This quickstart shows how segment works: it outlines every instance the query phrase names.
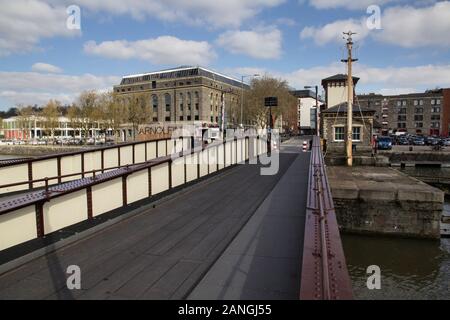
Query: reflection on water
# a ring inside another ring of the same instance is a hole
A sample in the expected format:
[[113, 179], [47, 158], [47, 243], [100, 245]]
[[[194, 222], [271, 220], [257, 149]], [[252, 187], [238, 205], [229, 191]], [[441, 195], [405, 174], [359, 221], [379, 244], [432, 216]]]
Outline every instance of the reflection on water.
[[[349, 271], [352, 280], [355, 298], [360, 299], [450, 299], [450, 239], [443, 239], [439, 241], [404, 239], [354, 235], [343, 235], [343, 244]], [[381, 269], [381, 290], [369, 290], [366, 285], [367, 277], [366, 270], [369, 265], [378, 265]]]

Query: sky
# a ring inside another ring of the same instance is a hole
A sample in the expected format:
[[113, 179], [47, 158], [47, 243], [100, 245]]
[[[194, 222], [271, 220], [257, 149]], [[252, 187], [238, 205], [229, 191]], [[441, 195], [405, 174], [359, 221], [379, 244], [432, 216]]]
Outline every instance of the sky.
[[346, 65], [339, 61], [347, 56], [342, 32], [350, 30], [358, 33], [354, 36], [354, 56], [359, 59], [354, 66], [354, 74], [361, 78], [356, 89], [359, 94], [373, 92], [387, 94], [418, 92], [439, 87], [450, 87], [450, 1], [416, 0], [162, 0], [0, 0], [0, 111], [18, 105], [42, 105], [52, 98], [67, 104], [73, 102], [82, 90], [111, 90], [113, 85], [119, 84], [122, 76], [187, 65], [203, 66], [240, 79], [242, 75], [261, 74], [287, 80], [292, 88], [301, 89], [307, 85], [320, 85], [321, 79], [339, 73], [346, 73]]

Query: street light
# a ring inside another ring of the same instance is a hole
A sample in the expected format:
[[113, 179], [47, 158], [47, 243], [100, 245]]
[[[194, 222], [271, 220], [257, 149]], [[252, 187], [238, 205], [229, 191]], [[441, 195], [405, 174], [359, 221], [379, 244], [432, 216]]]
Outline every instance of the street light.
[[258, 77], [261, 75], [257, 74], [252, 74], [254, 75], [242, 75], [241, 86], [241, 106], [240, 125], [242, 129], [243, 127], [243, 112], [244, 94], [244, 79], [250, 77]]
[[307, 86], [303, 87], [306, 89], [310, 89], [315, 88], [315, 92], [316, 108], [316, 126], [317, 136], [321, 137], [320, 136], [320, 112], [318, 102], [318, 86], [316, 85], [314, 86]]

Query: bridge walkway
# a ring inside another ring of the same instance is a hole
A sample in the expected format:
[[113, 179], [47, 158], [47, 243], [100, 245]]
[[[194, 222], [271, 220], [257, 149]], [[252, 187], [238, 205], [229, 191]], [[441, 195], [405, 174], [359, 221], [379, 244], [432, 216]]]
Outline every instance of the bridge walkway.
[[[280, 248], [290, 243], [284, 250], [295, 251], [289, 261], [291, 279], [298, 288], [300, 271], [302, 228], [301, 217], [290, 217], [286, 212], [286, 222], [280, 217], [271, 218], [267, 211], [274, 209], [273, 205], [285, 199], [283, 189], [286, 197], [294, 190], [306, 189], [307, 174], [297, 181], [297, 186], [292, 185], [294, 179], [291, 168], [301, 168], [307, 173], [310, 154], [299, 154], [299, 145], [288, 143], [280, 155], [280, 170], [276, 176], [260, 176], [260, 166], [254, 165], [238, 166], [190, 187], [163, 201], [139, 209], [139, 213], [63, 248], [53, 250], [49, 247], [49, 253], [0, 276], [0, 299], [182, 299], [187, 297], [214, 265], [237, 235], [247, 241], [251, 236], [250, 232], [258, 224], [252, 218], [264, 220], [263, 229], [269, 229], [271, 223], [279, 229], [272, 234], [277, 239], [271, 239]], [[67, 269], [72, 264], [81, 268], [81, 290], [68, 290], [66, 285]], [[307, 204], [301, 194], [297, 197], [295, 205], [300, 213]], [[298, 293], [294, 295], [294, 289], [290, 283], [288, 288], [280, 291], [298, 299]], [[257, 243], [259, 248], [264, 249], [262, 237]], [[287, 174], [293, 176], [283, 183]], [[276, 188], [280, 182], [284, 187]], [[284, 235], [290, 239], [279, 239]], [[298, 241], [294, 246], [289, 242]], [[267, 237], [270, 233], [263, 232]], [[272, 248], [272, 253], [278, 249]]]

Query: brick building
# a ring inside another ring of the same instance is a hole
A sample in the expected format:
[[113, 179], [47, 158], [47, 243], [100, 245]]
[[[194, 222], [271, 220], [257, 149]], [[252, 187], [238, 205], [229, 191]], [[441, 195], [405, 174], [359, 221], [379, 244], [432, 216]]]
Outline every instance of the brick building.
[[407, 132], [413, 134], [435, 135], [448, 137], [450, 133], [450, 89], [439, 89], [435, 90], [430, 90], [423, 93], [419, 93], [396, 95], [366, 94], [357, 96], [357, 102], [362, 106], [376, 110], [375, 118], [381, 125], [381, 130], [382, 134], [386, 134], [400, 132]]

